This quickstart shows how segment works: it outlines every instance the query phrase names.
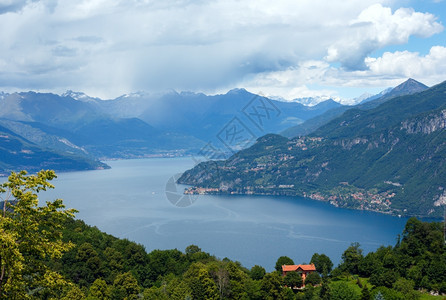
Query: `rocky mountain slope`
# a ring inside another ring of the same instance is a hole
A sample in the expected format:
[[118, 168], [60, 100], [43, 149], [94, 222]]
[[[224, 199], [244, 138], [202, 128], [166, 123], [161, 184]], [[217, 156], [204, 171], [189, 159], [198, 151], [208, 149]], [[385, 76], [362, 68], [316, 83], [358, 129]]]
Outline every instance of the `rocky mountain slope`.
[[360, 209], [364, 209], [403, 215], [433, 216], [440, 217], [443, 211], [442, 205], [446, 196], [445, 188], [446, 168], [446, 133], [445, 129], [446, 97], [446, 82], [419, 93], [393, 98], [374, 108], [365, 109], [355, 108], [348, 110], [340, 117], [336, 118], [310, 135], [299, 138], [288, 139], [277, 135], [266, 135], [259, 139], [255, 145], [234, 155], [225, 161], [212, 161], [203, 163], [184, 173], [178, 182], [204, 188], [200, 190], [192, 188], [189, 192], [202, 192], [289, 195], [305, 196], [329, 202], [337, 206]]

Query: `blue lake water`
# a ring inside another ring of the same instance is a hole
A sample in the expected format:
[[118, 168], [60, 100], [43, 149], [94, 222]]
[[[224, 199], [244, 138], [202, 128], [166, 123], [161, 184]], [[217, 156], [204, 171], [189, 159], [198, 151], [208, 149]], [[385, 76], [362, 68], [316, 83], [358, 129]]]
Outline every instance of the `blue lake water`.
[[[297, 197], [239, 196], [222, 196], [200, 195], [193, 204], [187, 207], [177, 207], [168, 200], [165, 192], [166, 184], [172, 176], [194, 166], [194, 162], [189, 158], [177, 158], [173, 159], [150, 159], [111, 161], [107, 162], [113, 169], [105, 170], [65, 173], [60, 173], [54, 182], [56, 189], [41, 194], [40, 200], [52, 200], [56, 198], [62, 198], [67, 206], [79, 210], [77, 217], [107, 233], [132, 240], [144, 245], [148, 251], [155, 249], [171, 249], [176, 248], [183, 251], [189, 244], [196, 244], [204, 250], [220, 258], [227, 257], [241, 262], [244, 266], [249, 268], [256, 264], [264, 266], [268, 271], [272, 270], [278, 257], [285, 255], [291, 257], [295, 263], [308, 263], [313, 253], [326, 253], [336, 265], [340, 260], [342, 252], [353, 242], [359, 242], [366, 253], [375, 250], [381, 245], [395, 245], [397, 235], [403, 230], [406, 219], [370, 212], [340, 209], [325, 203]], [[181, 190], [185, 187], [177, 187]]]

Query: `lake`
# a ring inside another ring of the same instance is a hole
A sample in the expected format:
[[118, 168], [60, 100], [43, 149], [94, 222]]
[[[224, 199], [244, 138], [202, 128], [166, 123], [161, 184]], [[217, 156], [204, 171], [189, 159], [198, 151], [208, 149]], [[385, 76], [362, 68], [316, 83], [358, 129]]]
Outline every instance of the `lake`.
[[[247, 196], [227, 196], [199, 195], [191, 205], [183, 207], [173, 205], [182, 194], [175, 194], [175, 188], [182, 192], [184, 186], [175, 187], [172, 183], [172, 176], [194, 166], [192, 158], [147, 159], [112, 161], [107, 162], [113, 169], [67, 173], [60, 173], [54, 182], [56, 189], [41, 194], [40, 200], [51, 200], [62, 197], [67, 207], [79, 209], [77, 217], [105, 232], [121, 238], [126, 238], [144, 245], [147, 251], [155, 249], [171, 249], [176, 248], [182, 251], [190, 244], [196, 244], [204, 250], [220, 258], [226, 257], [239, 261], [246, 267], [250, 268], [254, 265], [261, 265], [269, 271], [273, 270], [276, 260], [283, 255], [291, 257], [295, 263], [308, 263], [315, 252], [327, 254], [337, 266], [343, 251], [353, 242], [359, 242], [365, 253], [376, 250], [380, 245], [395, 245], [397, 234], [401, 233], [407, 219], [370, 212], [340, 209], [325, 203], [297, 197]], [[171, 185], [167, 185], [170, 198], [166, 197], [166, 185], [170, 179]], [[184, 198], [179, 204], [187, 203], [188, 198]]]

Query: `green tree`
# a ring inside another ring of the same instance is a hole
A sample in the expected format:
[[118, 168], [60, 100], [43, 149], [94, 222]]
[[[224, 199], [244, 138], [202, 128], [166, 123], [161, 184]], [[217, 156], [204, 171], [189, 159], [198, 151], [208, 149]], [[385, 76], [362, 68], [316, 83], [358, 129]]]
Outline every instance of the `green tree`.
[[194, 244], [187, 246], [185, 250], [185, 253], [190, 255], [201, 252], [201, 248], [200, 248], [196, 245], [192, 245]]
[[398, 275], [394, 270], [381, 268], [382, 269], [377, 269], [375, 273], [370, 277], [370, 283], [376, 286], [382, 286], [386, 287], [391, 288], [397, 279], [398, 279]]
[[111, 298], [116, 300], [121, 299], [132, 300], [138, 298], [139, 288], [137, 281], [130, 271], [117, 276], [113, 284], [113, 286]]
[[253, 300], [262, 300], [261, 289], [261, 280], [248, 280], [245, 286], [247, 294], [248, 299]]
[[164, 287], [160, 287], [152, 286], [151, 288], [147, 289], [144, 290], [143, 295], [144, 299], [151, 299], [164, 300], [168, 300], [169, 298], [165, 291], [164, 292]]
[[279, 299], [288, 300], [293, 300], [295, 299], [295, 295], [293, 291], [290, 289], [286, 288], [282, 288]]
[[366, 277], [370, 277], [375, 271], [377, 269], [381, 268], [382, 266], [382, 262], [377, 258], [375, 253], [371, 252], [370, 251], [361, 261], [358, 267], [359, 275]]
[[78, 267], [76, 271], [77, 275], [79, 279], [78, 283], [82, 286], [87, 286], [91, 284], [97, 277], [100, 277], [102, 263], [100, 258], [97, 252], [91, 244], [86, 242], [82, 244], [77, 248], [76, 259], [78, 263]]
[[188, 285], [185, 281], [180, 281], [179, 283], [175, 285], [171, 295], [170, 296], [170, 300], [183, 300], [188, 299], [186, 298], [192, 299], [192, 292]]
[[252, 279], [255, 280], [260, 280], [265, 276], [266, 272], [264, 268], [258, 265], [254, 265], [251, 269], [249, 274]]
[[359, 298], [358, 295], [355, 290], [346, 283], [344, 282], [338, 282], [340, 283], [333, 284], [331, 291], [331, 299], [334, 300], [354, 300]]
[[323, 276], [322, 283], [320, 291], [319, 296], [322, 300], [330, 300], [331, 298], [331, 290], [329, 285], [328, 278]]
[[218, 289], [215, 283], [211, 277], [205, 265], [201, 263], [193, 263], [189, 268], [184, 275], [184, 279], [186, 282], [191, 292], [192, 299], [219, 299]]
[[315, 253], [312, 257], [310, 263], [315, 265], [316, 269], [319, 274], [322, 274], [327, 273], [324, 275], [328, 275], [331, 271], [333, 267], [333, 263], [329, 257], [327, 256], [328, 255]]
[[418, 293], [414, 290], [415, 285], [413, 281], [403, 278], [398, 278], [393, 285], [393, 289], [400, 292], [404, 295], [406, 299], [410, 300], [413, 299], [418, 299], [419, 297]]
[[361, 291], [361, 295], [360, 300], [371, 300], [371, 295], [369, 290], [366, 284], [365, 283]]
[[445, 281], [446, 281], [446, 255], [436, 255], [434, 256], [433, 256], [430, 264], [428, 268], [427, 269], [427, 274], [432, 283], [439, 283]]
[[104, 251], [103, 253], [105, 257], [105, 262], [103, 262], [107, 264], [108, 274], [107, 278], [106, 276], [107, 281], [112, 282], [113, 282], [114, 279], [118, 274], [123, 272], [124, 268], [124, 259], [122, 253], [111, 247], [107, 247]]
[[85, 295], [79, 287], [75, 285], [71, 285], [73, 286], [70, 288], [65, 296], [60, 299], [62, 300], [83, 300], [85, 299]]
[[291, 271], [290, 273], [289, 271], [283, 279], [285, 285], [292, 288], [296, 287], [300, 287], [303, 285], [303, 281], [302, 276], [300, 272]]
[[25, 299], [30, 298], [29, 291], [33, 292], [37, 295], [49, 295], [59, 292], [68, 282], [45, 264], [45, 260], [52, 259], [60, 259], [63, 253], [69, 250], [74, 245], [62, 241], [62, 233], [64, 221], [68, 218], [74, 217], [75, 209], [66, 209], [61, 198], [39, 206], [38, 192], [55, 187], [49, 182], [57, 176], [54, 171], [43, 170], [34, 175], [27, 175], [26, 170], [18, 173], [12, 172], [7, 181], [0, 185], [0, 195], [2, 202], [0, 218], [0, 298], [19, 299]]
[[432, 284], [428, 278], [428, 276], [426, 275], [422, 277], [422, 279], [420, 283], [420, 287], [424, 288], [428, 290], [430, 290], [432, 286]]
[[317, 293], [316, 294], [316, 289], [311, 285], [307, 285], [304, 290], [303, 300], [314, 300], [319, 299]]
[[383, 287], [377, 287], [372, 290], [372, 299], [376, 299], [397, 300], [407, 300], [410, 298], [408, 298], [400, 292], [389, 288]]
[[394, 289], [403, 293], [403, 294], [407, 294], [414, 290], [414, 282], [411, 280], [410, 280], [403, 278], [399, 278], [393, 285], [393, 289]]
[[407, 272], [407, 278], [411, 280], [413, 280], [414, 283], [417, 288], [419, 287], [422, 279], [422, 269], [418, 266], [417, 265], [410, 267], [410, 268]]
[[320, 284], [321, 283], [321, 279], [320, 275], [316, 272], [311, 272], [313, 273], [308, 274], [305, 280], [305, 285], [310, 285], [315, 286]]
[[275, 267], [276, 271], [281, 272], [282, 272], [282, 265], [294, 265], [294, 261], [290, 258], [286, 256], [283, 256], [279, 257], [275, 265]]
[[282, 290], [281, 284], [282, 286], [280, 275], [279, 276], [277, 272], [273, 272], [265, 275], [261, 281], [260, 293], [262, 298], [263, 299], [267, 300], [271, 300], [280, 299], [281, 297], [281, 288]]
[[346, 249], [342, 255], [342, 261], [343, 259], [342, 268], [344, 269], [352, 274], [358, 274], [359, 272], [359, 267], [360, 263], [363, 258], [362, 251], [362, 249], [360, 249], [360, 244], [356, 242], [357, 243], [352, 243], [351, 246]]
[[93, 299], [102, 300], [106, 300], [110, 299], [111, 293], [110, 294], [110, 289], [106, 282], [103, 279], [97, 278], [90, 287], [89, 290], [89, 296], [93, 298]]
[[237, 264], [238, 263], [230, 262], [226, 264], [225, 269], [226, 269], [229, 276], [229, 283], [231, 294], [231, 299], [246, 299], [246, 296], [245, 285], [248, 279], [248, 275], [244, 272], [241, 269]]

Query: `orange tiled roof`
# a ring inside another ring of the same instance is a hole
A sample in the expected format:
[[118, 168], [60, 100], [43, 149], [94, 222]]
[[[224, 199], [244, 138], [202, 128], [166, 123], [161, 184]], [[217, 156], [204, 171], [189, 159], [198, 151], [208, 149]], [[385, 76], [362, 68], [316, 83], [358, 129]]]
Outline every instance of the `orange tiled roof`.
[[316, 271], [315, 265], [313, 264], [306, 265], [302, 264], [298, 265], [282, 265], [282, 270], [285, 272], [293, 271], [297, 271], [299, 268], [304, 271]]
[[298, 265], [282, 265], [282, 270], [285, 272], [292, 271], [296, 271], [298, 267]]

